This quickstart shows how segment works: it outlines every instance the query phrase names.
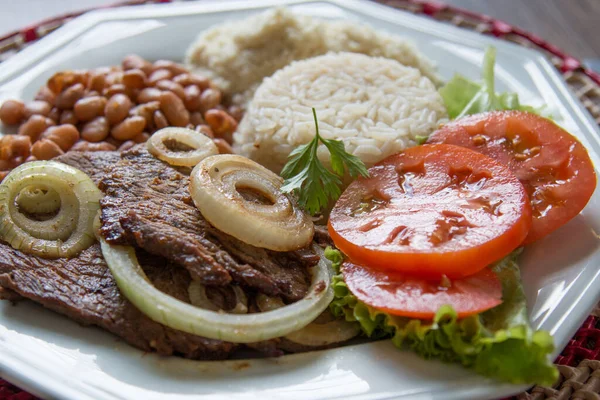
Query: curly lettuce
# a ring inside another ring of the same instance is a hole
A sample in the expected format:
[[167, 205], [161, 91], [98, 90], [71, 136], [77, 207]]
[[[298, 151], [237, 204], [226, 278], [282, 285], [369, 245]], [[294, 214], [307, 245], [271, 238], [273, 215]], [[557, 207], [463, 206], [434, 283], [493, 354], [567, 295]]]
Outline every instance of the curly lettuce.
[[440, 89], [439, 92], [444, 102], [447, 109], [449, 118], [454, 119], [469, 115], [490, 111], [503, 110], [515, 110], [526, 111], [538, 114], [542, 112], [542, 108], [536, 108], [526, 105], [521, 105], [517, 94], [512, 92], [498, 93], [495, 92], [495, 82], [494, 69], [496, 54], [496, 49], [493, 47], [488, 47], [484, 56], [482, 70], [482, 82], [475, 82], [459, 74], [457, 74]]
[[490, 267], [498, 276], [501, 281], [503, 290], [503, 304], [481, 314], [467, 317], [459, 320], [453, 308], [449, 305], [443, 306], [438, 310], [433, 321], [429, 321], [393, 316], [377, 310], [359, 301], [349, 290], [340, 271], [343, 255], [337, 250], [328, 248], [324, 254], [333, 264], [337, 272], [333, 279], [334, 299], [330, 305], [330, 309], [334, 315], [359, 323], [365, 336], [375, 339], [390, 338], [397, 348], [408, 347], [424, 358], [429, 359], [433, 358], [448, 362], [457, 363], [474, 370], [479, 374], [502, 381], [517, 384], [526, 383], [531, 384], [552, 385], [558, 377], [558, 371], [548, 358], [554, 348], [552, 338], [547, 331], [533, 331], [527, 318], [525, 296], [521, 285], [519, 268], [516, 262], [517, 252]]

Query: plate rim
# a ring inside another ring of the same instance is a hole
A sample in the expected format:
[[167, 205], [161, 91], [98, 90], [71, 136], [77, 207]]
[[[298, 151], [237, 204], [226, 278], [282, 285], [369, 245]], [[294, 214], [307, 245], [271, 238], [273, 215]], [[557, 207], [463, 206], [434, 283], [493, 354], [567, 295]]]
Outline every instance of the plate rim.
[[[0, 86], [10, 83], [19, 72], [33, 65], [57, 49], [65, 45], [79, 34], [105, 21], [174, 17], [189, 14], [204, 14], [214, 12], [261, 9], [272, 6], [317, 3], [327, 3], [356, 12], [362, 13], [394, 23], [394, 15], [402, 15], [414, 17], [415, 22], [404, 26], [421, 31], [428, 31], [434, 25], [438, 32], [444, 33], [479, 44], [483, 42], [499, 42], [531, 60], [537, 65], [560, 95], [560, 101], [571, 117], [578, 119], [586, 129], [595, 134], [585, 135], [588, 140], [595, 139], [596, 145], [600, 147], [600, 130], [589, 114], [548, 59], [538, 50], [526, 48], [519, 45], [450, 25], [425, 17], [416, 15], [367, 0], [258, 0], [249, 4], [243, 0], [205, 0], [183, 3], [155, 4], [121, 7], [113, 9], [104, 9], [92, 11], [73, 19], [60, 28], [26, 48], [5, 62], [0, 73]], [[49, 396], [53, 398], [80, 399], [116, 399], [115, 394], [102, 391], [98, 388], [78, 381], [73, 382], [59, 376], [48, 369], [41, 371], [31, 367], [23, 360], [3, 354], [0, 358], [0, 376], [24, 388], [39, 397]], [[569, 311], [585, 302], [588, 313], [582, 318], [574, 317], [572, 313], [566, 313], [562, 323], [568, 325], [571, 333], [575, 333], [590, 312], [600, 299], [600, 290], [591, 297], [589, 292], [594, 287], [600, 287], [600, 270], [598, 270], [578, 298], [579, 302], [571, 304]], [[495, 387], [506, 387], [506, 390], [500, 390], [497, 394], [509, 394], [528, 388], [528, 385], [506, 385], [500, 384]], [[394, 393], [389, 393], [380, 398], [394, 398]], [[478, 396], [484, 393], [473, 393]]]

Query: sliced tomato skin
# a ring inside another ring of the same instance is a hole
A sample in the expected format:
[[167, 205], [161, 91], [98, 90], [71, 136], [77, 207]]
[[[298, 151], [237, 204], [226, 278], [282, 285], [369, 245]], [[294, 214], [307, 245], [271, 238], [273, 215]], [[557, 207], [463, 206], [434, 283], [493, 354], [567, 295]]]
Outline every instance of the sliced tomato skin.
[[428, 143], [445, 143], [466, 147], [482, 153], [509, 167], [525, 187], [532, 202], [533, 218], [532, 227], [523, 244], [535, 242], [557, 229], [579, 214], [588, 202], [596, 187], [597, 180], [594, 167], [584, 146], [573, 136], [550, 120], [534, 114], [518, 111], [499, 111], [473, 115], [448, 123], [429, 137]]
[[[519, 246], [527, 235], [531, 222], [531, 211], [528, 198], [522, 185], [506, 168], [489, 158], [471, 150], [455, 146], [441, 144], [415, 147], [387, 158], [369, 170], [370, 178], [358, 178], [344, 192], [331, 212], [328, 227], [330, 235], [336, 246], [353, 261], [380, 270], [401, 272], [429, 279], [439, 279], [445, 275], [450, 278], [461, 278], [473, 274], [505, 256]], [[496, 196], [506, 202], [502, 209], [502, 216], [497, 217], [475, 208], [463, 208], [465, 200], [451, 191], [445, 192], [451, 181], [444, 171], [450, 168], [464, 168], [472, 170], [474, 174], [491, 174], [492, 178], [485, 182], [481, 191], [486, 196], [492, 197]], [[432, 223], [441, 216], [455, 214], [465, 214], [467, 222], [476, 224], [477, 232], [467, 235], [459, 235], [443, 243], [434, 245], [423, 238], [433, 230]], [[352, 214], [365, 195], [375, 191], [389, 203], [374, 211], [358, 216]], [[410, 170], [426, 170], [424, 177], [415, 177], [411, 194], [400, 188], [398, 168]], [[405, 239], [402, 244], [394, 243], [382, 244], [384, 238], [397, 233], [399, 227], [420, 230], [414, 239]], [[380, 226], [365, 232], [364, 227], [370, 218], [382, 220]], [[489, 191], [485, 185], [490, 185]]]
[[356, 264], [350, 261], [345, 261], [341, 269], [345, 281], [352, 294], [365, 304], [392, 315], [422, 319], [432, 319], [439, 308], [444, 305], [452, 306], [460, 318], [479, 313], [499, 305], [502, 301], [502, 286], [497, 276], [487, 268], [481, 270], [475, 274], [465, 278], [450, 281], [449, 287], [442, 287], [440, 281], [433, 281], [415, 277], [406, 274], [385, 272], [376, 270]]

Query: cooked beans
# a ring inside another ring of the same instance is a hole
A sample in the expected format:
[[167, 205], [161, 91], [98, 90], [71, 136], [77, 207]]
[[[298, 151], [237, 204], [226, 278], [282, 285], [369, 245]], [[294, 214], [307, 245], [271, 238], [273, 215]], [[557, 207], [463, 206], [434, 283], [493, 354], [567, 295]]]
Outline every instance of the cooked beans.
[[84, 96], [85, 90], [84, 86], [80, 83], [76, 83], [57, 95], [54, 105], [60, 109], [64, 110], [68, 109], [72, 109], [76, 102]]
[[197, 111], [190, 113], [190, 123], [194, 126], [196, 126], [201, 125], [205, 123], [204, 118], [203, 118], [201, 113]]
[[158, 110], [154, 112], [153, 117], [153, 121], [155, 126], [157, 130], [168, 126], [168, 122], [164, 114], [159, 110]]
[[33, 115], [39, 115], [48, 116], [52, 108], [52, 107], [48, 102], [40, 100], [35, 100], [25, 104], [24, 112], [25, 118], [29, 118]]
[[232, 117], [224, 111], [220, 110], [213, 109], [208, 111], [204, 114], [204, 118], [206, 122], [210, 127], [216, 136], [226, 139], [229, 142], [231, 142], [231, 137], [233, 133], [237, 128], [237, 121]]
[[85, 124], [82, 129], [81, 134], [81, 138], [87, 141], [92, 142], [99, 142], [104, 140], [108, 137], [110, 128], [109, 124], [106, 118], [102, 116], [100, 116]]
[[74, 106], [74, 113], [78, 120], [84, 122], [92, 120], [96, 117], [104, 114], [104, 111], [107, 101], [105, 97], [97, 96], [83, 98], [77, 101]]
[[184, 95], [183, 99], [186, 109], [192, 112], [200, 110], [200, 98], [201, 92], [200, 88], [196, 85], [187, 85], [184, 90]]
[[228, 142], [223, 139], [219, 138], [214, 138], [213, 141], [219, 151], [219, 154], [232, 154], [233, 150], [231, 146]]
[[10, 163], [17, 158], [21, 158], [23, 160], [27, 159], [30, 155], [31, 144], [31, 140], [28, 136], [18, 135], [6, 135], [0, 138], [0, 160], [9, 162]]
[[116, 94], [109, 99], [105, 107], [104, 113], [108, 121], [111, 125], [115, 125], [119, 123], [125, 119], [128, 114], [130, 109], [132, 105], [131, 101], [127, 95], [121, 94]]
[[159, 89], [151, 87], [148, 87], [142, 90], [141, 90], [137, 97], [137, 102], [140, 103], [147, 103], [153, 101], [158, 101], [160, 100], [160, 96], [163, 92]]
[[64, 110], [61, 114], [59, 120], [60, 124], [68, 124], [75, 125], [79, 122], [73, 110]]
[[112, 137], [118, 140], [124, 141], [129, 140], [141, 133], [142, 133], [146, 125], [146, 121], [143, 117], [137, 116], [133, 116], [126, 119], [117, 125], [112, 128], [111, 133]]
[[146, 74], [140, 69], [131, 69], [124, 72], [123, 77], [123, 83], [126, 87], [136, 89], [143, 89], [146, 84]]
[[75, 151], [84, 152], [88, 151], [92, 152], [97, 151], [112, 151], [117, 150], [115, 146], [107, 142], [91, 143], [84, 140], [81, 140], [74, 145], [71, 149], [71, 151]]
[[44, 131], [49, 127], [55, 125], [54, 121], [46, 117], [39, 115], [33, 115], [23, 124], [19, 127], [18, 134], [21, 135], [25, 135], [30, 137], [31, 142], [35, 142]]
[[4, 123], [8, 125], [12, 125], [20, 123], [25, 117], [25, 106], [22, 102], [15, 100], [6, 100], [0, 108], [0, 120]]
[[39, 160], [49, 160], [62, 154], [64, 154], [63, 150], [55, 143], [48, 139], [41, 139], [35, 142], [31, 148], [31, 152], [34, 157]]
[[170, 91], [177, 95], [179, 98], [183, 99], [184, 97], [184, 90], [182, 86], [172, 81], [168, 80], [162, 80], [158, 82], [157, 81], [156, 87], [159, 89], [166, 91]]
[[79, 140], [80, 136], [79, 132], [75, 126], [70, 124], [65, 124], [63, 125], [54, 126], [49, 128], [41, 135], [41, 139], [47, 139], [52, 141], [60, 147], [62, 151], [67, 151]]
[[173, 77], [173, 75], [169, 70], [165, 69], [157, 69], [150, 74], [148, 78], [148, 83], [152, 85], [157, 83], [162, 80], [169, 79]]
[[186, 108], [182, 100], [176, 95], [172, 92], [165, 91], [161, 94], [160, 101], [160, 108], [162, 112], [165, 116], [170, 125], [175, 126], [182, 127], [186, 126], [189, 122], [189, 113]]
[[[134, 54], [124, 58], [121, 66], [101, 67], [88, 70], [69, 70], [56, 73], [40, 89], [33, 100], [25, 104], [17, 100], [8, 100], [0, 105], [0, 119], [4, 124], [18, 125], [18, 135], [9, 135], [0, 139], [0, 179], [4, 173], [27, 161], [50, 159], [67, 151], [109, 151], [130, 149], [134, 144], [146, 142], [152, 133], [167, 126], [181, 126], [196, 130], [214, 139], [216, 133], [219, 148], [224, 152], [231, 151], [227, 144], [241, 114], [241, 109], [228, 108], [221, 104], [222, 98], [221, 92], [205, 77], [191, 73], [181, 65], [167, 60], [159, 60], [152, 63]], [[236, 115], [228, 115], [226, 110]]]
[[210, 88], [203, 91], [199, 99], [200, 103], [200, 111], [204, 113], [220, 104], [221, 100], [221, 94], [219, 90]]

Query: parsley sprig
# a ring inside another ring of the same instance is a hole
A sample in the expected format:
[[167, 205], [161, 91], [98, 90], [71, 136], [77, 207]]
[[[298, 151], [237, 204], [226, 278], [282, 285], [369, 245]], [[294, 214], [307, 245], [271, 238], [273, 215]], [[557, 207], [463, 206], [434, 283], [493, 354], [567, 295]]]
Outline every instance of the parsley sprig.
[[[347, 167], [350, 176], [355, 179], [360, 175], [368, 178], [367, 168], [359, 158], [346, 152], [342, 141], [322, 138], [319, 133], [316, 111], [312, 108], [315, 123], [316, 133], [314, 137], [309, 143], [299, 146], [290, 153], [288, 161], [280, 174], [285, 180], [282, 191], [288, 193], [294, 193], [298, 198], [298, 204], [311, 214], [315, 215], [328, 205], [329, 201], [336, 201], [341, 193], [342, 178]], [[318, 144], [323, 143], [330, 152], [332, 172], [325, 167], [317, 157]]]

